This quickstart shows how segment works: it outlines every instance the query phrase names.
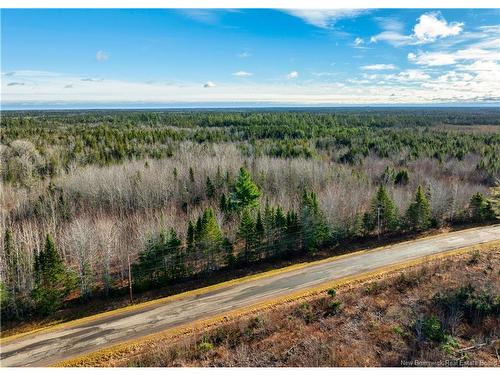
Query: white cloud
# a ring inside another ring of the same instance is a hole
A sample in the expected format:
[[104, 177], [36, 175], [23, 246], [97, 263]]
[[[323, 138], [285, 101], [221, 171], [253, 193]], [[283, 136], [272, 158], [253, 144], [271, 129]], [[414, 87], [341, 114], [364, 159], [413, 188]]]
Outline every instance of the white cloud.
[[393, 31], [384, 31], [370, 38], [370, 43], [375, 43], [381, 41], [383, 41], [397, 47], [405, 45], [411, 44], [413, 40], [412, 36], [403, 35], [397, 32]]
[[96, 57], [95, 57], [97, 61], [105, 61], [109, 59], [109, 54], [106, 52], [102, 50], [100, 50], [96, 53]]
[[364, 44], [364, 40], [362, 38], [359, 37], [355, 38], [355, 39], [353, 43], [354, 46], [357, 47], [362, 46], [360, 45]]
[[461, 61], [473, 60], [476, 61], [500, 61], [500, 50], [491, 50], [476, 48], [472, 47], [451, 52], [428, 52], [408, 53], [408, 60], [418, 65], [431, 66], [442, 66], [455, 64]]
[[462, 32], [464, 24], [457, 22], [448, 23], [441, 15], [440, 13], [434, 12], [432, 13], [427, 13], [420, 16], [417, 23], [413, 29], [415, 38], [421, 42], [432, 42], [439, 38], [459, 35]]
[[236, 56], [239, 58], [247, 58], [251, 56], [251, 55], [248, 51], [244, 51], [240, 53]]
[[391, 19], [381, 22], [384, 31], [370, 38], [371, 43], [382, 41], [386, 42], [396, 47], [408, 45], [416, 45], [428, 43], [444, 38], [458, 35], [462, 32], [464, 24], [459, 22], [453, 22], [449, 23], [443, 18], [439, 12], [423, 13], [418, 19], [413, 29], [413, 34], [409, 35], [402, 34], [402, 24]]
[[288, 74], [287, 75], [287, 79], [289, 80], [298, 78], [299, 75], [297, 71], [292, 71]]
[[216, 84], [214, 82], [210, 81], [206, 82], [203, 86], [205, 88], [209, 88], [216, 87]]
[[330, 28], [339, 20], [343, 18], [351, 18], [356, 17], [368, 11], [367, 10], [361, 9], [314, 9], [310, 10], [304, 9], [296, 9], [294, 10], [286, 10], [286, 12], [296, 17], [303, 19], [307, 23], [315, 26], [321, 28]]
[[396, 74], [369, 74], [365, 73], [361, 76], [366, 80], [372, 81], [377, 80], [382, 80], [383, 82], [392, 83], [396, 82], [399, 83], [411, 83], [411, 84], [424, 82], [430, 79], [431, 77], [429, 74], [421, 70], [415, 69], [409, 69], [400, 72]]
[[246, 77], [251, 76], [254, 74], [249, 72], [243, 71], [238, 71], [231, 74], [238, 77]]
[[[308, 104], [361, 104], [427, 104], [439, 102], [451, 103], [472, 102], [500, 102], [498, 93], [500, 69], [496, 63], [484, 61], [480, 62], [471, 61], [471, 64], [459, 64], [455, 66], [454, 73], [436, 72], [434, 70], [412, 69], [393, 74], [367, 74], [363, 77], [354, 77], [350, 79], [327, 82], [304, 81], [302, 85], [288, 85], [283, 82], [246, 84], [242, 83], [227, 83], [214, 89], [206, 89], [198, 82], [176, 82], [167, 85], [163, 82], [137, 82], [122, 80], [103, 79], [99, 81], [83, 81], [84, 76], [53, 73], [52, 75], [24, 76], [17, 71], [14, 72], [15, 82], [25, 82], [25, 85], [8, 86], [9, 79], [2, 79], [0, 88], [2, 93], [1, 106], [14, 107], [23, 103], [27, 106], [40, 105], [50, 106], [58, 104], [70, 106], [81, 105], [124, 106], [122, 105], [147, 106], [158, 104], [167, 106], [179, 103], [217, 103]], [[62, 90], [66, 85], [73, 85], [72, 89]]]
[[361, 67], [362, 70], [394, 70], [398, 68], [395, 65], [391, 64], [374, 64], [372, 65], [366, 65]]

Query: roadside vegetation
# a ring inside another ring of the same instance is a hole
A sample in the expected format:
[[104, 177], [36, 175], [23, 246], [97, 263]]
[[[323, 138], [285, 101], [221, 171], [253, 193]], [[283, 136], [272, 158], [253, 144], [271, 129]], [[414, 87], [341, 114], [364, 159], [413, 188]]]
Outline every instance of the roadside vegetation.
[[496, 110], [387, 110], [323, 112], [15, 112], [1, 113], [2, 217], [0, 293], [3, 322], [21, 322], [45, 316], [49, 318], [68, 305], [90, 304], [127, 293], [129, 277], [136, 293], [191, 282], [190, 286], [235, 270], [250, 270], [261, 264], [314, 255], [318, 251], [349, 242], [409, 235], [449, 226], [498, 222], [499, 213], [498, 182], [500, 175], [500, 113]]
[[288, 303], [188, 334], [175, 340], [157, 339], [146, 344], [136, 344], [133, 352], [122, 356], [89, 359], [94, 366], [177, 366], [270, 367], [377, 366], [439, 366], [499, 366], [500, 286], [498, 275], [500, 267], [500, 248], [496, 244], [493, 249], [482, 252], [475, 251], [403, 270], [360, 283], [347, 285]]

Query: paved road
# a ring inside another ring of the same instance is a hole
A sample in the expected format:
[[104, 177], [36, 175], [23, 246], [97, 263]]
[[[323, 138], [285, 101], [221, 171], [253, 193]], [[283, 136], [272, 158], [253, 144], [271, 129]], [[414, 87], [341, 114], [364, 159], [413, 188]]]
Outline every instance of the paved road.
[[121, 342], [140, 337], [193, 321], [254, 304], [270, 298], [281, 296], [329, 281], [374, 270], [378, 268], [458, 248], [500, 239], [500, 225], [496, 225], [458, 232], [394, 245], [381, 250], [359, 254], [257, 280], [252, 280], [236, 285], [198, 295], [147, 307], [137, 311], [122, 312], [110, 317], [104, 317], [97, 320], [68, 328], [50, 332], [40, 332], [8, 342], [1, 348], [1, 366], [44, 366]]

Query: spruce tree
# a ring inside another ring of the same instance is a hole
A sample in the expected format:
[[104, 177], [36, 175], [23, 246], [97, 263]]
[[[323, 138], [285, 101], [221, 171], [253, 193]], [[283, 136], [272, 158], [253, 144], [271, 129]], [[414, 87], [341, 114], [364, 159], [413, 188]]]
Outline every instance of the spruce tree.
[[325, 219], [319, 207], [319, 203], [316, 194], [313, 192], [304, 191], [302, 199], [300, 221], [303, 246], [306, 251], [315, 250], [329, 239], [329, 229]]
[[431, 221], [431, 212], [430, 205], [427, 199], [423, 190], [422, 186], [419, 185], [416, 192], [415, 199], [410, 205], [407, 211], [406, 217], [409, 227], [413, 230], [419, 231], [427, 229], [430, 225]]
[[247, 264], [252, 258], [252, 249], [254, 240], [255, 232], [255, 224], [251, 215], [248, 209], [244, 209], [241, 215], [240, 224], [238, 230], [238, 235], [244, 242], [244, 260]]
[[260, 210], [257, 212], [257, 216], [255, 224], [255, 230], [256, 238], [258, 242], [258, 245], [261, 247], [265, 232], [264, 224], [262, 218], [262, 216]]
[[472, 220], [476, 222], [481, 222], [485, 221], [494, 220], [496, 216], [494, 211], [493, 206], [484, 196], [484, 195], [477, 191], [471, 198], [469, 206], [470, 207], [471, 215]]
[[198, 223], [200, 223], [199, 234], [199, 239], [197, 245], [204, 253], [207, 263], [208, 272], [216, 268], [216, 260], [218, 257], [219, 253], [222, 249], [223, 236], [220, 228], [212, 208], [206, 208], [204, 211], [202, 216], [197, 223], [196, 231], [198, 231]]
[[206, 195], [209, 200], [215, 196], [215, 187], [212, 182], [209, 176], [207, 176], [206, 181]]
[[185, 262], [184, 253], [181, 246], [182, 243], [177, 234], [175, 230], [171, 228], [169, 233], [169, 237], [166, 243], [168, 253], [171, 259], [172, 264], [171, 271], [171, 278], [174, 279], [181, 278], [185, 276]]
[[223, 193], [221, 196], [219, 206], [220, 211], [224, 213], [226, 213], [230, 210], [228, 208], [229, 204], [225, 194]]
[[65, 269], [54, 242], [51, 236], [47, 233], [44, 249], [39, 254], [35, 256], [35, 287], [33, 291], [33, 298], [37, 307], [37, 311], [43, 315], [48, 315], [56, 311], [61, 305], [63, 300], [73, 286], [73, 283], [69, 273]]
[[225, 255], [225, 261], [226, 265], [228, 268], [232, 268], [236, 264], [236, 260], [233, 251], [233, 246], [230, 240], [226, 237], [225, 237], [223, 241], [222, 247], [223, 247]]
[[248, 208], [256, 207], [258, 203], [258, 199], [261, 194], [260, 190], [257, 186], [252, 180], [250, 174], [246, 168], [242, 167], [239, 174], [234, 186], [232, 197], [233, 202], [235, 207], [238, 211], [242, 211], [243, 209]]
[[389, 231], [393, 231], [397, 228], [398, 224], [398, 216], [397, 209], [393, 201], [389, 195], [386, 189], [383, 185], [380, 185], [379, 189], [378, 189], [372, 202], [371, 219], [372, 224], [373, 222], [373, 227], [377, 228], [378, 225], [380, 225], [380, 232], [383, 233]]
[[265, 234], [265, 250], [268, 256], [273, 256], [275, 253], [275, 249], [274, 244], [276, 236], [275, 231], [275, 211], [273, 207], [271, 207], [267, 199], [265, 204], [263, 221]]

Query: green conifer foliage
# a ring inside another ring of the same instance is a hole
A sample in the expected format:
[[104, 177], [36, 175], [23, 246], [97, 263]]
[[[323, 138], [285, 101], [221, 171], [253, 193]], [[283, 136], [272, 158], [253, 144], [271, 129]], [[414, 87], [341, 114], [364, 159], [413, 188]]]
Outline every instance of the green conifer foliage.
[[391, 232], [397, 229], [398, 223], [398, 215], [396, 207], [392, 199], [383, 185], [380, 185], [379, 189], [378, 189], [372, 202], [372, 207], [369, 218], [364, 218], [365, 228], [371, 230], [380, 226], [380, 233]]
[[319, 207], [319, 203], [316, 194], [313, 192], [304, 191], [302, 199], [301, 212], [301, 217], [300, 219], [303, 243], [303, 246], [306, 251], [315, 250], [329, 239], [329, 229], [325, 219]]
[[59, 309], [62, 304], [63, 300], [67, 295], [74, 285], [74, 281], [71, 277], [71, 274], [64, 269], [63, 263], [56, 248], [55, 243], [51, 236], [47, 233], [44, 249], [39, 254], [35, 256], [35, 287], [33, 291], [33, 298], [37, 308], [37, 312], [43, 315], [48, 315]]
[[206, 195], [209, 200], [215, 196], [215, 187], [211, 180], [209, 176], [207, 176], [206, 181]]
[[250, 213], [249, 209], [244, 209], [241, 215], [240, 224], [238, 230], [238, 235], [244, 242], [244, 251], [243, 256], [245, 262], [250, 262], [252, 259], [252, 248], [254, 244], [255, 228], [255, 224], [253, 219]]
[[416, 192], [415, 199], [410, 205], [407, 211], [406, 216], [407, 221], [410, 228], [414, 230], [419, 231], [429, 228], [431, 221], [431, 212], [430, 205], [427, 199], [423, 190], [422, 186], [419, 185]]
[[246, 168], [242, 167], [235, 183], [233, 191], [232, 198], [236, 210], [241, 211], [246, 208], [250, 208], [258, 206], [258, 199], [261, 194], [260, 190], [257, 186], [252, 180], [250, 174]]

